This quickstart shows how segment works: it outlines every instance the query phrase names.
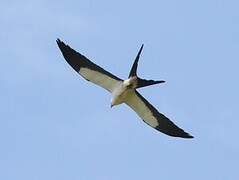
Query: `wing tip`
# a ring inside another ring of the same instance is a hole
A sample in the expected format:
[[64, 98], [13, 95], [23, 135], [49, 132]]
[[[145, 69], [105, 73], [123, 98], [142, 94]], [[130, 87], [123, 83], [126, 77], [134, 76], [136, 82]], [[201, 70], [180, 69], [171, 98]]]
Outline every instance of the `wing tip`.
[[195, 137], [191, 135], [180, 128], [173, 124], [175, 126], [173, 126], [174, 128], [169, 130], [168, 128], [163, 128], [159, 126], [155, 127], [155, 129], [169, 136], [176, 137], [191, 139]]
[[182, 138], [186, 138], [191, 139], [195, 137], [189, 134], [187, 132], [185, 136], [182, 136]]
[[165, 133], [165, 134], [170, 136], [182, 138], [188, 139], [192, 139], [195, 137], [185, 132], [184, 133], [176, 134], [171, 134]]
[[68, 45], [66, 44], [58, 38], [57, 38], [56, 42], [61, 52], [65, 59], [72, 68], [73, 68], [78, 74], [80, 69], [84, 63], [84, 60], [80, 59], [83, 57], [84, 59], [85, 57], [81, 55], [81, 54], [77, 52]]
[[177, 137], [189, 139], [191, 139], [195, 137], [191, 135], [190, 134], [183, 131], [184, 132], [180, 132], [179, 134], [179, 132], [175, 134], [167, 134], [175, 137]]
[[190, 134], [183, 131], [183, 133], [180, 133], [172, 136], [183, 138], [190, 139], [194, 138], [194, 136], [190, 135]]
[[182, 130], [179, 134], [178, 132], [178, 137], [191, 139], [195, 137], [193, 136], [181, 129]]
[[56, 42], [58, 46], [62, 51], [64, 46], [65, 47], [66, 47], [65, 43], [58, 38], [57, 38]]
[[58, 37], [56, 41], [58, 43], [56, 44], [62, 43], [62, 42]]

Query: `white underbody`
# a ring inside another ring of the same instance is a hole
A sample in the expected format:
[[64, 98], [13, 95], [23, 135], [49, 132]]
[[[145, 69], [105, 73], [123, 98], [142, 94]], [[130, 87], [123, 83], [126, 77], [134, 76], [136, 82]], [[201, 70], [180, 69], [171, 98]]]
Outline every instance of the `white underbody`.
[[136, 87], [137, 79], [136, 77], [132, 77], [120, 83], [115, 86], [112, 92], [111, 105], [111, 106], [118, 105], [122, 103], [126, 102], [127, 98], [128, 100], [130, 96], [131, 96], [133, 92]]

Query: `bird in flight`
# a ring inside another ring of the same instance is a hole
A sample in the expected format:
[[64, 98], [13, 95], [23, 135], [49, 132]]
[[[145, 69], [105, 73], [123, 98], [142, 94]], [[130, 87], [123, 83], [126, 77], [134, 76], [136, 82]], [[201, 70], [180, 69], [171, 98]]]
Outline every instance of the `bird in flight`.
[[140, 95], [136, 89], [143, 87], [161, 83], [163, 83], [166, 81], [160, 81], [148, 80], [142, 79], [137, 76], [137, 70], [138, 62], [143, 46], [142, 45], [137, 55], [128, 77], [129, 79], [123, 80], [110, 73], [99, 66], [90, 61], [90, 60], [67, 45], [58, 38], [56, 41], [65, 59], [74, 70], [78, 73], [85, 79], [102, 87], [108, 91], [112, 94], [111, 103], [111, 107], [124, 103], [131, 107], [142, 119], [145, 123], [159, 131], [166, 134], [170, 136], [185, 138], [193, 138], [193, 137], [177, 126], [165, 116], [157, 111], [142, 95]]

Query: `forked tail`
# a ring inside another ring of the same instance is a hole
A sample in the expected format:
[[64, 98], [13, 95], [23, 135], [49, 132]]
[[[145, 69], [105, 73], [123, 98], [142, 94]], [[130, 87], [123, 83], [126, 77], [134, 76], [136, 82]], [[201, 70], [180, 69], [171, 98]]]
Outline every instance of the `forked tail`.
[[152, 85], [166, 82], [162, 80], [159, 81], [149, 80], [142, 79], [137, 76], [137, 71], [138, 63], [140, 56], [141, 53], [144, 45], [143, 43], [137, 55], [133, 65], [129, 74], [129, 78], [132, 77], [136, 76], [137, 78], [137, 84], [136, 88], [139, 88]]

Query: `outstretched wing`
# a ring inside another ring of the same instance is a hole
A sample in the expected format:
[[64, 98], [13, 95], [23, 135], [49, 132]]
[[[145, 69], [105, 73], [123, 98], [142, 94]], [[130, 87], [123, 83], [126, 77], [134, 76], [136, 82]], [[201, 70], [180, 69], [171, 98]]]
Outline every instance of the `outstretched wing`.
[[131, 107], [143, 120], [146, 123], [157, 130], [170, 136], [186, 138], [194, 138], [183, 130], [176, 126], [175, 124], [162, 114], [157, 111], [147, 100], [136, 91], [134, 91], [129, 97], [126, 101], [125, 103]]
[[63, 42], [61, 40], [57, 39], [57, 43], [65, 59], [75, 71], [81, 75], [85, 79], [102, 87], [110, 92], [112, 92], [115, 86], [116, 86], [122, 81], [121, 79], [106, 71], [102, 68], [92, 62], [84, 56], [74, 50]]

